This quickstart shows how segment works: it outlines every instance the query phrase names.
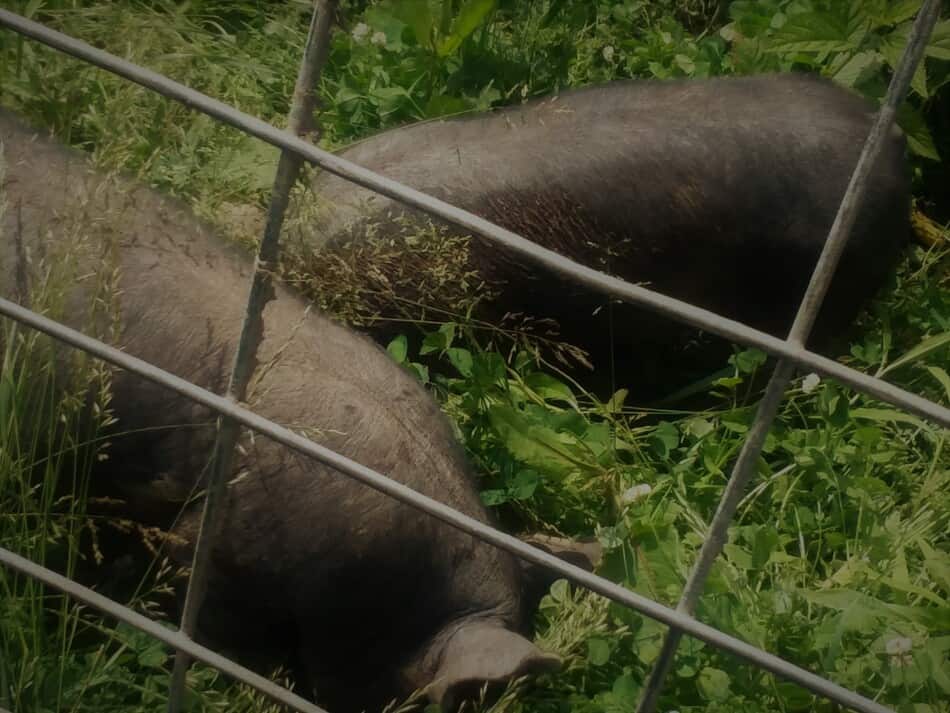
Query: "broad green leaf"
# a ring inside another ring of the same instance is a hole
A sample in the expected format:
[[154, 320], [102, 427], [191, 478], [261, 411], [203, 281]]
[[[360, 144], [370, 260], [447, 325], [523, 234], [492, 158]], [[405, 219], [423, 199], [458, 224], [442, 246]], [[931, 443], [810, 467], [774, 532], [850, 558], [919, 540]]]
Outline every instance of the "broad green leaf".
[[646, 528], [634, 527], [632, 533], [637, 541], [636, 549], [639, 567], [639, 575], [635, 590], [657, 600], [676, 601], [685, 579], [685, 571], [680, 559], [682, 553], [681, 544], [675, 528], [666, 526], [646, 533]]
[[574, 395], [570, 388], [562, 382], [547, 374], [540, 372], [535, 372], [528, 375], [525, 379], [525, 384], [540, 397], [545, 400], [564, 401], [573, 404], [575, 403]]
[[649, 440], [652, 448], [661, 458], [665, 458], [669, 456], [670, 452], [679, 444], [680, 435], [678, 430], [674, 424], [666, 421], [661, 421], [656, 427]]
[[773, 551], [778, 545], [779, 539], [777, 531], [768, 525], [764, 525], [758, 528], [753, 539], [753, 544], [751, 560], [751, 565], [753, 569], [760, 569], [767, 564]]
[[[896, 68], [903, 56], [909, 35], [909, 25], [888, 35], [880, 45], [880, 53], [892, 70]], [[925, 63], [921, 62], [917, 67], [911, 81], [911, 87], [917, 94], [926, 99], [929, 95]]]
[[449, 348], [454, 339], [455, 333], [455, 323], [447, 323], [441, 326], [437, 331], [427, 333], [420, 349], [420, 354], [423, 355], [436, 352], [441, 352]]
[[587, 639], [588, 661], [595, 666], [601, 666], [609, 662], [610, 656], [610, 647], [606, 640], [598, 638]]
[[736, 566], [743, 570], [748, 571], [753, 569], [752, 561], [753, 563], [752, 555], [740, 546], [730, 543], [726, 543], [723, 548], [723, 552], [728, 559]]
[[139, 651], [137, 658], [138, 663], [145, 668], [160, 669], [164, 667], [168, 657], [161, 642], [154, 642], [154, 645], [150, 646]]
[[[878, 579], [882, 584], [886, 584], [895, 590], [901, 592], [914, 595], [926, 600], [939, 607], [949, 607], [950, 603], [931, 590], [916, 586], [909, 581], [904, 577], [900, 579], [883, 575]], [[925, 570], [927, 565], [925, 564]]]
[[422, 364], [416, 362], [412, 362], [407, 366], [415, 373], [418, 380], [424, 384], [428, 384], [430, 379], [428, 367]]
[[893, 370], [915, 361], [949, 344], [950, 344], [950, 330], [930, 337], [925, 339], [893, 362], [884, 369], [879, 372], [878, 376], [883, 376]]
[[763, 352], [756, 349], [746, 349], [729, 357], [729, 362], [735, 366], [740, 373], [751, 373], [766, 362], [768, 356]]
[[[366, 23], [375, 30], [383, 33], [386, 37], [387, 48], [395, 49], [403, 48], [402, 34], [407, 25], [405, 21], [398, 17], [391, 1], [368, 9], [365, 15]], [[425, 0], [415, 0], [420, 3]]]
[[453, 53], [471, 33], [483, 24], [496, 5], [496, 0], [467, 0], [460, 9], [458, 14], [452, 24], [452, 29], [449, 35], [442, 39], [438, 47], [437, 52], [440, 57], [445, 57]]
[[883, 60], [880, 54], [876, 52], [867, 51], [854, 54], [833, 76], [835, 81], [847, 87], [853, 88], [872, 74], [877, 71]]
[[883, 422], [897, 422], [910, 424], [915, 426], [924, 430], [931, 430], [931, 426], [920, 418], [894, 409], [876, 408], [866, 408], [861, 407], [850, 410], [851, 419], [862, 419]]
[[596, 464], [585, 462], [582, 450], [577, 447], [575, 439], [568, 434], [558, 433], [551, 429], [529, 421], [518, 411], [508, 406], [494, 406], [489, 411], [489, 420], [493, 428], [513, 456], [526, 465], [536, 469], [543, 473], [562, 478], [571, 472], [597, 470]]
[[713, 425], [708, 419], [696, 417], [687, 422], [687, 429], [689, 433], [699, 440], [715, 430]]
[[427, 44], [430, 39], [434, 20], [430, 10], [428, 0], [396, 0], [391, 5], [393, 15], [411, 28], [417, 42], [422, 45]]
[[483, 352], [473, 357], [472, 372], [472, 377], [477, 384], [484, 388], [490, 387], [504, 383], [507, 375], [506, 365], [502, 356], [496, 352]]
[[855, 37], [841, 17], [831, 13], [812, 12], [791, 16], [783, 27], [775, 32], [772, 42], [765, 48], [766, 52], [795, 53], [799, 52], [814, 53], [827, 53], [859, 49]]
[[508, 489], [511, 499], [516, 500], [523, 500], [531, 498], [540, 483], [540, 477], [537, 472], [530, 470], [521, 470], [511, 482]]
[[697, 682], [697, 686], [701, 695], [707, 700], [718, 701], [723, 701], [730, 697], [730, 680], [728, 674], [721, 670], [710, 667], [705, 667], [700, 672]]
[[452, 365], [465, 377], [471, 377], [473, 369], [473, 358], [469, 350], [461, 348], [453, 347], [446, 350], [446, 353]]
[[400, 364], [404, 364], [406, 362], [408, 350], [407, 343], [407, 339], [405, 335], [399, 335], [388, 344], [387, 349], [388, 352], [395, 361]]
[[[434, 94], [425, 105], [425, 117], [430, 118], [458, 114], [474, 108], [471, 101], [465, 98], [443, 94]], [[482, 110], [486, 110], [490, 107], [485, 106]]]
[[619, 389], [613, 394], [604, 406], [605, 410], [609, 413], [619, 413], [623, 410], [623, 405], [629, 393], [628, 389]]
[[616, 678], [610, 692], [616, 697], [617, 702], [621, 705], [627, 704], [632, 708], [640, 689], [640, 685], [635, 677], [625, 674]]
[[911, 150], [917, 155], [940, 162], [941, 158], [937, 150], [936, 145], [924, 118], [916, 108], [905, 102], [900, 107], [897, 115], [899, 126], [904, 132]]
[[800, 595], [813, 603], [840, 611], [847, 616], [846, 624], [857, 630], [870, 627], [873, 621], [882, 620], [888, 621], [901, 620], [922, 625], [932, 630], [941, 630], [950, 628], [950, 608], [946, 607], [896, 605], [885, 602], [866, 594], [848, 589], [835, 589], [814, 592], [799, 590]]
[[918, 540], [916, 543], [924, 556], [923, 566], [932, 579], [946, 591], [950, 591], [950, 556], [945, 552], [933, 548], [922, 540]]
[[943, 387], [948, 400], [950, 400], [950, 377], [944, 369], [934, 366], [927, 366], [926, 369]]
[[893, 0], [885, 4], [885, 12], [880, 19], [883, 24], [896, 25], [915, 17], [922, 4], [922, 0]]
[[511, 500], [508, 490], [504, 489], [490, 489], [488, 490], [481, 491], [480, 496], [482, 503], [488, 507], [495, 507]]
[[412, 97], [405, 88], [392, 86], [394, 87], [376, 87], [371, 89], [367, 98], [375, 105], [381, 115], [385, 115], [397, 112], [404, 106], [412, 103]]
[[925, 52], [927, 56], [943, 61], [950, 60], [950, 19], [945, 19], [936, 24]]

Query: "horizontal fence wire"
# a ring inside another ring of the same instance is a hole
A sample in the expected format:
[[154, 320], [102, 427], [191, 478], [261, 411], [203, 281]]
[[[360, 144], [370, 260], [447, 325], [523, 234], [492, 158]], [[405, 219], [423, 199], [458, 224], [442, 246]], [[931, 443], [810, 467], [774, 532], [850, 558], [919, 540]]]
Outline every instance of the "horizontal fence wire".
[[[192, 657], [217, 669], [223, 673], [252, 687], [273, 700], [302, 713], [328, 713], [324, 709], [268, 679], [197, 643], [179, 631], [167, 627], [72, 580], [4, 548], [0, 548], [0, 564], [52, 587], [104, 613], [149, 635], [176, 650], [185, 651]], [[1, 707], [0, 713], [6, 713]]]
[[0, 297], [0, 315], [10, 318], [203, 405], [299, 453], [313, 458], [378, 491], [428, 514], [483, 541], [543, 567], [581, 586], [743, 659], [811, 691], [862, 713], [883, 713], [890, 709], [828, 680], [670, 608], [536, 548], [416, 491], [229, 400], [124, 352]]
[[349, 181], [501, 244], [530, 261], [601, 293], [648, 309], [735, 342], [751, 346], [827, 377], [950, 429], [950, 409], [877, 378], [860, 372], [794, 344], [713, 312], [627, 282], [574, 262], [471, 213], [361, 167], [173, 80], [8, 11], [0, 9], [0, 24], [59, 50], [123, 77], [282, 149], [292, 151], [307, 161]]

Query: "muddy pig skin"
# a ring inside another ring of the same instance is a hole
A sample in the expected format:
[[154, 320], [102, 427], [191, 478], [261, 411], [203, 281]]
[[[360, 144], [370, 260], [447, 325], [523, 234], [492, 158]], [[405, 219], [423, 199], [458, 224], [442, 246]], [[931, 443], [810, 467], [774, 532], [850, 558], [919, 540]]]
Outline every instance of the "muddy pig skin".
[[[571, 91], [485, 115], [423, 123], [382, 133], [341, 152], [346, 159], [471, 211], [578, 262], [785, 337], [872, 123], [874, 107], [857, 95], [821, 78], [789, 74], [678, 81], [623, 81]], [[558, 320], [562, 339], [588, 350], [596, 372], [579, 377], [589, 385], [602, 386], [615, 362], [617, 386], [634, 386], [636, 395], [647, 396], [683, 385], [671, 380], [678, 367], [706, 369], [722, 366], [722, 343], [684, 349], [696, 332], [628, 306], [605, 307], [607, 299], [536, 267], [482, 238], [471, 241], [469, 264], [500, 296], [476, 314], [492, 321], [511, 311]], [[895, 129], [886, 142], [814, 337], [818, 345], [845, 328], [885, 278], [908, 234], [909, 189], [903, 133]], [[406, 213], [391, 201], [324, 173], [314, 179], [315, 228], [303, 237], [309, 250], [352, 251], [372, 224], [382, 236], [397, 232]], [[379, 323], [371, 329], [382, 342], [404, 327]], [[410, 220], [421, 222], [421, 213], [409, 211]]]
[[[556, 664], [521, 635], [521, 575], [515, 559], [263, 438], [245, 435], [229, 489], [225, 520], [213, 557], [208, 598], [198, 624], [205, 641], [238, 653], [280, 649], [305, 675], [301, 689], [316, 688], [316, 698], [333, 710], [358, 710], [429, 685], [429, 698], [449, 705], [484, 681], [499, 681]], [[114, 263], [118, 270], [119, 347], [219, 394], [223, 389], [242, 318], [252, 261], [214, 236], [185, 207], [127, 179], [98, 174], [82, 156], [38, 135], [9, 113], [0, 111], [5, 170], [2, 195], [6, 204], [0, 237], [4, 297], [14, 295], [25, 256], [34, 272], [42, 256], [55, 253], [59, 236], [83, 234], [88, 243], [77, 259], [77, 275]], [[262, 415], [302, 432], [347, 456], [481, 520], [486, 520], [469, 467], [444, 415], [420, 385], [371, 341], [311, 311], [294, 295], [278, 287], [276, 300], [267, 305], [258, 379], [248, 401]], [[113, 376], [114, 437], [103, 476], [136, 487], [149, 482], [186, 492], [204, 470], [215, 430], [212, 413], [158, 387], [116, 370]], [[87, 281], [72, 289], [69, 321], [80, 327], [88, 307]], [[193, 505], [174, 530], [188, 540], [194, 538], [199, 512]], [[187, 545], [174, 553], [179, 562], [190, 563]], [[18, 231], [23, 250], [14, 248]]]

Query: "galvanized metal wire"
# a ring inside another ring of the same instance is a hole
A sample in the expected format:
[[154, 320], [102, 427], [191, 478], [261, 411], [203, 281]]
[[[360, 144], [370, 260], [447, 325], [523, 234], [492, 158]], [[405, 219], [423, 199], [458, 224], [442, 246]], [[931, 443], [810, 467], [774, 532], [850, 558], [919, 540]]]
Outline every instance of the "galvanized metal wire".
[[787, 359], [808, 370], [830, 378], [950, 429], [950, 410], [880, 379], [857, 371], [806, 349], [707, 310], [610, 276], [574, 262], [475, 215], [354, 164], [170, 79], [8, 11], [0, 9], [0, 24], [57, 49], [151, 89], [280, 148], [292, 151], [307, 161], [345, 179], [503, 245], [522, 257], [603, 294], [627, 301], [733, 341], [760, 349], [774, 356]]
[[311, 457], [368, 486], [430, 515], [481, 540], [541, 566], [575, 583], [670, 626], [675, 626], [686, 633], [850, 708], [867, 713], [883, 713], [887, 708], [806, 670], [601, 577], [561, 560], [385, 476], [261, 416], [222, 396], [216, 395], [144, 361], [5, 299], [0, 299], [0, 315], [8, 317], [179, 394], [198, 403], [304, 455]]
[[[709, 539], [678, 610], [672, 610], [511, 537], [257, 415], [237, 404], [233, 398], [218, 396], [136, 358], [39, 315], [8, 300], [0, 299], [0, 313], [209, 407], [230, 421], [254, 430], [478, 538], [546, 568], [582, 586], [671, 626], [669, 643], [685, 632], [854, 710], [878, 713], [889, 709], [869, 699], [693, 619], [689, 598], [701, 591], [706, 568], [717, 553], [739, 496], [795, 366], [801, 365], [950, 428], [950, 410], [880, 380], [857, 372], [806, 350], [803, 346], [849, 230], [849, 213], [859, 197], [862, 175], [873, 162], [874, 147], [892, 121], [897, 98], [904, 92], [928, 33], [927, 26], [939, 11], [939, 0], [928, 0], [921, 11], [902, 64], [893, 81], [885, 105], [867, 143], [788, 340], [778, 339], [713, 313], [586, 268], [462, 210], [367, 171], [177, 83], [4, 10], [0, 10], [1, 24], [182, 102], [358, 184], [501, 243], [533, 261], [599, 291], [640, 305], [727, 338], [762, 349], [780, 359], [714, 522]], [[322, 709], [193, 642], [186, 631], [172, 632], [125, 607], [1, 548], [0, 563], [40, 580], [138, 628], [194, 658], [210, 664], [297, 710], [312, 712]], [[666, 655], [671, 657], [676, 647], [673, 643]]]
[[120, 621], [148, 634], [157, 640], [177, 650], [186, 651], [193, 658], [217, 669], [223, 673], [250, 686], [272, 699], [302, 713], [327, 713], [324, 709], [268, 679], [197, 643], [179, 631], [173, 630], [74, 581], [4, 548], [0, 548], [0, 564], [43, 583]]

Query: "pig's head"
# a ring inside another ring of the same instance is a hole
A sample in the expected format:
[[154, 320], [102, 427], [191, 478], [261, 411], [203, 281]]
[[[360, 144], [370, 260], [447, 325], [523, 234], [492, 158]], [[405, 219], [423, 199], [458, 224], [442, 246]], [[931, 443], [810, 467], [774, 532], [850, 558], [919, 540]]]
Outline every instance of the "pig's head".
[[489, 697], [499, 694], [509, 682], [524, 676], [557, 670], [561, 664], [560, 657], [543, 652], [527, 639], [506, 627], [499, 621], [488, 618], [472, 618], [446, 628], [429, 643], [425, 649], [403, 672], [408, 683], [415, 688], [423, 688], [430, 701], [439, 704], [443, 711], [456, 711], [463, 702], [478, 699], [484, 687]]

